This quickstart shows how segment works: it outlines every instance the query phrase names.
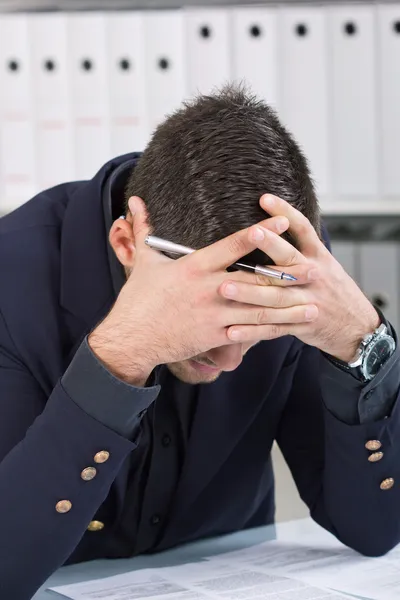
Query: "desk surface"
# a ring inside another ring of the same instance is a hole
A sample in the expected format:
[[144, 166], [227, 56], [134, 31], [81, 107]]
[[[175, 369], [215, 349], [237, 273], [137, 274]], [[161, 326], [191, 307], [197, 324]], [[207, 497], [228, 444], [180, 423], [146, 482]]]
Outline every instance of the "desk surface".
[[269, 540], [276, 539], [277, 535], [281, 539], [285, 538], [294, 539], [304, 534], [317, 532], [321, 530], [310, 518], [240, 532], [216, 538], [201, 541], [158, 554], [141, 556], [130, 559], [112, 560], [99, 560], [61, 568], [39, 589], [32, 600], [55, 600], [62, 597], [46, 590], [50, 587], [70, 584], [88, 580], [115, 575], [129, 571], [153, 567], [175, 566], [183, 563], [200, 561], [206, 557], [251, 546]]

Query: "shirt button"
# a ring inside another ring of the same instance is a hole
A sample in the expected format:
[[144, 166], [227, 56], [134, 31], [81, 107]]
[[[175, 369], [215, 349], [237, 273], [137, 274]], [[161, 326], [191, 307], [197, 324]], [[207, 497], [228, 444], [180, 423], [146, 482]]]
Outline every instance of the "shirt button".
[[383, 455], [383, 452], [375, 452], [368, 457], [368, 461], [371, 462], [377, 462], [382, 459]]
[[107, 451], [104, 450], [99, 452], [94, 456], [94, 461], [99, 464], [104, 463], [109, 459], [110, 453]]
[[94, 520], [90, 522], [87, 528], [89, 532], [94, 532], [102, 530], [104, 528], [104, 524], [103, 522]]
[[162, 438], [162, 444], [164, 447], [168, 447], [171, 443], [171, 438], [168, 434], [164, 434]]
[[70, 511], [72, 507], [72, 503], [68, 500], [62, 500], [57, 503], [55, 508], [58, 513], [66, 513]]
[[368, 450], [372, 451], [376, 451], [380, 449], [382, 445], [380, 441], [378, 440], [370, 440], [366, 442], [365, 447]]
[[156, 514], [155, 514], [151, 517], [150, 522], [153, 525], [158, 525], [160, 523], [161, 519], [160, 515]]
[[84, 481], [88, 481], [92, 480], [96, 476], [97, 472], [96, 468], [92, 467], [86, 467], [81, 473], [81, 477]]
[[392, 478], [387, 478], [381, 482], [380, 487], [383, 490], [388, 490], [392, 488], [394, 484], [394, 479]]

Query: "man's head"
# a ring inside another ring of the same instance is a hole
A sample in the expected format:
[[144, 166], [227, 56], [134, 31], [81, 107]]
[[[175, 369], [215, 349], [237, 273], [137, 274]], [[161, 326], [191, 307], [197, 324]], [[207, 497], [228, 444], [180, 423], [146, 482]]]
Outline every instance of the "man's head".
[[[200, 96], [167, 118], [157, 129], [129, 179], [126, 188], [126, 202], [132, 196], [139, 196], [145, 201], [152, 234], [197, 249], [213, 243], [236, 231], [247, 227], [266, 218], [266, 214], [259, 205], [259, 197], [265, 193], [271, 193], [281, 197], [292, 204], [305, 215], [319, 233], [319, 209], [306, 160], [293, 138], [281, 124], [273, 110], [262, 101], [250, 96], [244, 87], [227, 86], [219, 93], [208, 96]], [[237, 367], [250, 345], [237, 344], [211, 350], [197, 359], [206, 364], [214, 364], [221, 370], [231, 370]], [[199, 373], [186, 361], [168, 366], [176, 376], [190, 383], [215, 380], [219, 373]], [[245, 258], [256, 263], [273, 264], [266, 255], [255, 252]], [[282, 235], [296, 246], [296, 241], [289, 232]]]

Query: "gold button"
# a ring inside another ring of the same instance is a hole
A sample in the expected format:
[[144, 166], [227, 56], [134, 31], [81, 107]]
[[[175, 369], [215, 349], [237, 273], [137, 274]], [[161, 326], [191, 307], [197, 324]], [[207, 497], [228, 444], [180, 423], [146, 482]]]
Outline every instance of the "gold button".
[[70, 511], [72, 507], [72, 503], [68, 500], [61, 500], [63, 501], [59, 501], [56, 505], [56, 511], [59, 513], [66, 513]]
[[377, 462], [382, 459], [383, 455], [383, 452], [375, 452], [368, 457], [368, 461], [373, 462]]
[[383, 490], [387, 490], [392, 488], [394, 484], [394, 479], [392, 478], [387, 478], [381, 482], [380, 487]]
[[106, 462], [109, 458], [110, 455], [108, 451], [103, 450], [103, 451], [98, 452], [94, 457], [94, 461], [99, 464]]
[[96, 468], [92, 467], [86, 467], [81, 473], [81, 478], [85, 481], [89, 481], [93, 479], [96, 476], [97, 472]]
[[380, 441], [376, 440], [370, 440], [365, 444], [365, 448], [368, 450], [372, 451], [376, 451], [380, 449], [382, 445]]
[[99, 521], [98, 521], [95, 520], [90, 522], [87, 528], [89, 531], [94, 532], [102, 530], [104, 527], [104, 523]]

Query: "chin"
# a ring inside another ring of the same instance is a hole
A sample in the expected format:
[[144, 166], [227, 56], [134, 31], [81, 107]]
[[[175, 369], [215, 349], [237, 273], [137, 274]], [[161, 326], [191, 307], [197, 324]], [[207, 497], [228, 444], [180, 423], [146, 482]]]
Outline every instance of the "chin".
[[176, 378], [185, 383], [193, 385], [209, 383], [212, 383], [217, 380], [220, 375], [221, 375], [222, 371], [219, 371], [215, 373], [200, 373], [196, 371], [194, 367], [190, 364], [189, 360], [185, 361], [166, 364], [170, 371]]

